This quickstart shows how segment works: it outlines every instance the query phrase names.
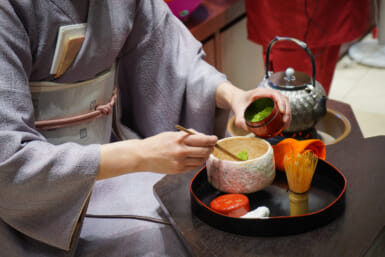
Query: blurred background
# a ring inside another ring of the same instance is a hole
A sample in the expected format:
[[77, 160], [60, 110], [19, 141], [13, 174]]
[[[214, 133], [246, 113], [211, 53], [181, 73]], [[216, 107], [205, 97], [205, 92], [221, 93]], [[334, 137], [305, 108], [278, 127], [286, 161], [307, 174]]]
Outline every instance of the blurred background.
[[[263, 80], [265, 69], [264, 47], [250, 40], [248, 28], [248, 8], [256, 3], [248, 0], [165, 0], [172, 10], [190, 30], [196, 38], [202, 42], [207, 55], [207, 61], [226, 74], [231, 82], [235, 85], [246, 90], [254, 88]], [[385, 66], [379, 65], [369, 65], [365, 63], [366, 53], [362, 53], [358, 58], [349, 53], [352, 48], [363, 42], [377, 40], [381, 31], [381, 35], [385, 37], [385, 22], [385, 0], [350, 0], [348, 1], [337, 1], [342, 7], [349, 3], [355, 14], [350, 10], [346, 17], [355, 17], [356, 26], [364, 26], [354, 40], [341, 43], [339, 50], [337, 62], [330, 60], [330, 65], [335, 67], [331, 82], [328, 96], [331, 99], [347, 103], [351, 106], [364, 136], [368, 137], [385, 134]], [[288, 17], [287, 12], [293, 12], [293, 18], [296, 10], [306, 8], [306, 17], [309, 21], [310, 26], [318, 26], [318, 30], [323, 30], [325, 37], [330, 37], [327, 32], [329, 28], [322, 28], [321, 16], [317, 17], [317, 12], [321, 12], [321, 8], [326, 8], [325, 2], [306, 0], [298, 0], [294, 1], [284, 1], [298, 6], [295, 11], [293, 6], [285, 6], [286, 10], [279, 13], [275, 5], [275, 12], [266, 14], [266, 18], [275, 15], [275, 20], [284, 14]], [[342, 31], [346, 21], [341, 21], [341, 30], [334, 28], [333, 33], [339, 33], [352, 34], [352, 28], [345, 28], [345, 32]], [[385, 41], [380, 46], [385, 61]], [[358, 11], [367, 8], [367, 15]], [[288, 26], [284, 24], [293, 21], [282, 21], [282, 26]], [[268, 4], [269, 1], [260, 0], [261, 3]], [[333, 6], [328, 12], [333, 13]], [[280, 1], [276, 0], [275, 3], [279, 5]], [[329, 20], [333, 17], [325, 17]], [[305, 33], [311, 33], [311, 29]], [[273, 36], [274, 32], [269, 31]], [[267, 8], [261, 4], [262, 8]]]

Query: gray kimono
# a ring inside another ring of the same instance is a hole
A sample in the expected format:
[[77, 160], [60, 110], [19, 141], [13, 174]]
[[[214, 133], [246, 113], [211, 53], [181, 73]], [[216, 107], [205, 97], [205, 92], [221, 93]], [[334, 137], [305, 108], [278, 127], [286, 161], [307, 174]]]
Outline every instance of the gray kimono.
[[121, 122], [143, 138], [167, 130], [173, 130], [176, 123], [207, 133], [213, 133], [214, 126], [216, 86], [225, 81], [226, 77], [202, 60], [204, 56], [200, 43], [196, 41], [180, 21], [171, 14], [163, 0], [0, 0], [0, 255], [13, 257], [24, 256], [73, 256], [81, 251], [77, 247], [84, 211], [93, 188], [99, 161], [99, 145], [81, 145], [69, 142], [61, 145], [50, 145], [34, 126], [34, 112], [29, 89], [29, 81], [54, 81], [53, 76], [49, 74], [55, 48], [58, 28], [63, 25], [87, 22], [86, 38], [72, 66], [56, 82], [76, 82], [90, 79], [119, 61], [119, 83], [122, 115]]

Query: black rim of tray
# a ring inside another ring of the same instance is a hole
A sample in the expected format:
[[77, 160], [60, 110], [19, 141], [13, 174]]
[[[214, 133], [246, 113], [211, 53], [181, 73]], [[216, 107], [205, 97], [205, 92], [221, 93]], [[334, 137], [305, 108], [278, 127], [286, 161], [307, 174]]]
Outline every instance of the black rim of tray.
[[[329, 204], [322, 208], [303, 215], [293, 216], [288, 215], [278, 216], [274, 216], [267, 218], [256, 218], [252, 219], [236, 218], [230, 217], [217, 212], [210, 208], [206, 200], [202, 198], [213, 198], [223, 193], [214, 188], [208, 183], [206, 169], [205, 167], [198, 171], [191, 181], [190, 186], [190, 196], [192, 212], [200, 219], [207, 224], [213, 227], [227, 232], [244, 235], [253, 236], [278, 236], [302, 233], [327, 224], [337, 217], [343, 212], [345, 205], [345, 193], [347, 185], [347, 181], [344, 175], [335, 167], [326, 161], [320, 159], [318, 162], [312, 185], [318, 186], [319, 185], [332, 194], [333, 198]], [[276, 180], [282, 182], [282, 176], [285, 176], [283, 172], [277, 171]], [[334, 183], [329, 188], [328, 183]]]

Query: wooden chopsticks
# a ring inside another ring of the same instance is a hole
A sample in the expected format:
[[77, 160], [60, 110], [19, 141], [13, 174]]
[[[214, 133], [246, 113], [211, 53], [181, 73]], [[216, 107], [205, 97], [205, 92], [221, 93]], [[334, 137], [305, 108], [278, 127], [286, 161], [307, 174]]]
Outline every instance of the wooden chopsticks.
[[[218, 144], [215, 144], [215, 147], [221, 151], [225, 153], [234, 159], [238, 161], [244, 161], [241, 159], [237, 156], [227, 150]], [[180, 125], [175, 125], [176, 129], [183, 131], [185, 131], [185, 132], [193, 135], [195, 134], [197, 134], [192, 131], [187, 129]]]

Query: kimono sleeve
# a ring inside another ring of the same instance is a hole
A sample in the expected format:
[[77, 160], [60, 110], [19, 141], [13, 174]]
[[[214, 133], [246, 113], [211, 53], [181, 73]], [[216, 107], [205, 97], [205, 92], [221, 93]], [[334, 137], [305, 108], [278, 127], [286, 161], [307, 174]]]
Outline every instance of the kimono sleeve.
[[15, 11], [10, 1], [2, 1], [0, 5], [0, 165], [0, 221], [15, 230], [20, 237], [28, 237], [60, 249], [70, 249], [72, 239], [83, 210], [95, 181], [99, 160], [99, 145], [82, 146], [73, 143], [69, 143], [56, 146], [48, 143], [43, 136], [35, 130], [34, 123], [33, 107], [29, 90], [28, 80], [33, 61], [33, 52], [30, 48], [30, 43], [28, 31], [28, 24], [24, 24], [19, 16], [21, 10]]
[[119, 83], [121, 96], [122, 116], [122, 123], [133, 130], [141, 136], [146, 137], [167, 130], [174, 130], [177, 123], [204, 133], [212, 134], [216, 126], [215, 121], [220, 113], [215, 104], [215, 97], [217, 86], [226, 81], [226, 76], [218, 71], [204, 60], [205, 55], [200, 42], [196, 40], [183, 23], [173, 15], [167, 6], [163, 1], [140, 1], [134, 23], [135, 25], [124, 47], [123, 53], [120, 58], [119, 75]]

